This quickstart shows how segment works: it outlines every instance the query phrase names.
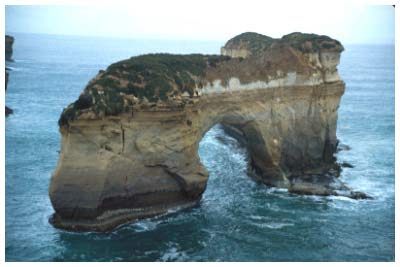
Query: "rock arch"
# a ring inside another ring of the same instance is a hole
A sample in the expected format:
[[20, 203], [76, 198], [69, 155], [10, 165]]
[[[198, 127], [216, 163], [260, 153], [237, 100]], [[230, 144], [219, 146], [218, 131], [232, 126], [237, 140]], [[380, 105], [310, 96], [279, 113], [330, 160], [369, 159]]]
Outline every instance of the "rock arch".
[[[90, 81], [80, 98], [65, 109], [60, 119], [60, 130], [62, 137], [61, 151], [57, 167], [52, 176], [50, 187], [50, 199], [56, 212], [50, 221], [57, 227], [79, 230], [107, 230], [127, 221], [157, 215], [171, 208], [192, 206], [197, 203], [206, 187], [208, 175], [198, 156], [198, 148], [201, 138], [213, 125], [220, 123], [246, 142], [251, 160], [251, 170], [256, 178], [268, 185], [282, 187], [298, 193], [327, 195], [338, 193], [331, 186], [332, 176], [326, 176], [328, 172], [337, 174], [338, 168], [333, 155], [337, 145], [336, 133], [337, 111], [345, 87], [336, 72], [340, 53], [343, 49], [340, 43], [327, 37], [296, 35], [293, 42], [287, 37], [273, 42], [267, 37], [259, 53], [250, 46], [255, 41], [248, 37], [229, 40], [226, 51], [233, 51], [237, 41], [241, 50], [251, 47], [245, 58], [195, 55], [183, 56], [161, 55], [151, 55], [134, 58], [114, 64]], [[304, 53], [302, 43], [310, 50]]]

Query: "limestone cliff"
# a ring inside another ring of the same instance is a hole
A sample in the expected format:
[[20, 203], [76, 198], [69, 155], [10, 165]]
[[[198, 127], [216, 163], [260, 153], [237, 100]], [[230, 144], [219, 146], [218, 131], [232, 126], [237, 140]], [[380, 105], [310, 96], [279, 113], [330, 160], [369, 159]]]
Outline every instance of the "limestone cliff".
[[106, 230], [125, 222], [162, 213], [171, 208], [191, 206], [197, 203], [206, 187], [208, 175], [198, 156], [199, 143], [204, 134], [218, 122], [244, 139], [251, 159], [249, 172], [257, 179], [268, 185], [288, 188], [292, 192], [304, 194], [333, 195], [345, 195], [355, 198], [366, 197], [361, 193], [353, 192], [335, 178], [341, 169], [335, 162], [334, 154], [337, 146], [336, 127], [340, 99], [344, 91], [344, 83], [337, 74], [336, 68], [343, 48], [339, 42], [328, 37], [295, 33], [276, 39], [253, 33], [247, 33], [231, 39], [222, 50], [223, 55], [185, 55], [153, 54], [134, 57], [111, 65], [91, 80], [77, 101], [68, 106], [63, 112], [59, 121], [62, 138], [61, 151], [57, 167], [52, 176], [50, 187], [50, 198], [56, 212], [51, 221], [56, 227], [85, 230], [89, 229]]

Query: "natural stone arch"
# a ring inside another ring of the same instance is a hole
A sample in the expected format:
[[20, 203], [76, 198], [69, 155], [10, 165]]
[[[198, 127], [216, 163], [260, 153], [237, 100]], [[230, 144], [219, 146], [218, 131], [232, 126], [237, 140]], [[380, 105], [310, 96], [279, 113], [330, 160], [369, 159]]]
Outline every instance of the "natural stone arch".
[[[271, 38], [267, 38], [259, 53], [251, 47], [245, 58], [193, 55], [186, 56], [152, 55], [137, 57], [111, 65], [106, 71], [102, 71], [90, 82], [79, 99], [64, 110], [59, 123], [62, 136], [61, 151], [57, 167], [53, 174], [50, 186], [50, 198], [56, 212], [51, 220], [55, 226], [70, 229], [93, 230], [106, 230], [125, 222], [162, 213], [171, 208], [192, 206], [197, 203], [206, 187], [208, 174], [198, 155], [199, 141], [214, 124], [221, 123], [245, 139], [251, 159], [251, 168], [258, 179], [268, 185], [288, 188], [292, 192], [323, 195], [338, 194], [336, 189], [349, 189], [331, 187], [333, 176], [325, 176], [329, 172], [338, 174], [338, 165], [333, 161], [337, 143], [336, 134], [337, 111], [345, 86], [337, 74], [336, 69], [342, 49], [340, 43], [327, 37], [294, 35], [271, 43]], [[232, 52], [236, 47], [231, 43], [236, 41], [235, 37], [226, 50]], [[246, 49], [246, 42], [240, 39], [240, 49]], [[303, 52], [302, 42], [306, 43], [310, 52]], [[321, 38], [321, 42], [312, 43], [313, 38]]]
[[[144, 216], [149, 216], [174, 206], [194, 204], [200, 197], [205, 188], [208, 175], [198, 156], [198, 145], [203, 135], [214, 125], [220, 122], [240, 131], [247, 142], [253, 168], [261, 180], [269, 185], [284, 187], [291, 186], [285, 172], [288, 154], [298, 163], [315, 160], [321, 168], [324, 163], [323, 154], [326, 144], [334, 147], [336, 139], [326, 141], [326, 130], [335, 127], [315, 127], [315, 132], [310, 132], [314, 123], [321, 123], [323, 114], [318, 107], [318, 103], [326, 107], [332, 102], [331, 112], [335, 112], [343, 88], [339, 83], [325, 88], [276, 88], [269, 90], [238, 92], [228, 97], [224, 94], [205, 96], [195, 105], [184, 113], [175, 111], [167, 112], [138, 112], [131, 116], [125, 115], [100, 121], [77, 121], [71, 124], [63, 135], [62, 152], [59, 159], [63, 164], [54, 173], [50, 191], [53, 196], [52, 200], [58, 214], [63, 214], [67, 217], [92, 219], [94, 217], [102, 216], [97, 223], [101, 227], [111, 225], [99, 223], [109, 217], [118, 218], [107, 211], [124, 214], [118, 221]], [[325, 98], [314, 102], [314, 111], [309, 113], [307, 105], [292, 103], [301, 101], [308, 102], [308, 97], [303, 100], [293, 96], [301, 91], [311, 97], [315, 90], [325, 90]], [[128, 210], [123, 209], [143, 208], [151, 207], [148, 212]], [[336, 116], [332, 116], [326, 125], [336, 124]], [[301, 155], [291, 154], [294, 147], [298, 147]], [[299, 110], [289, 111], [297, 106]]]

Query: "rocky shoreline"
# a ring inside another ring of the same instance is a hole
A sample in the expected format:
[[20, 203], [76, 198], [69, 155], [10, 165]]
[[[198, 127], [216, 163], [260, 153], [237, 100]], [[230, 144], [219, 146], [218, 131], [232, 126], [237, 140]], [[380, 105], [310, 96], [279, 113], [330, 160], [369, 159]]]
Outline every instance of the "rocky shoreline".
[[328, 37], [312, 34], [293, 33], [276, 39], [254, 33], [245, 33], [232, 38], [221, 50], [222, 55], [181, 55], [159, 54], [143, 55], [114, 63], [91, 80], [77, 101], [68, 106], [61, 115], [59, 122], [62, 138], [61, 151], [57, 167], [52, 176], [49, 193], [52, 204], [56, 212], [50, 221], [57, 227], [75, 230], [94, 230], [103, 231], [129, 221], [161, 214], [174, 207], [190, 207], [199, 201], [207, 185], [208, 173], [198, 157], [198, 145], [204, 134], [214, 125], [220, 123], [246, 146], [250, 157], [249, 173], [257, 180], [269, 186], [287, 188], [289, 192], [298, 194], [329, 195], [344, 196], [356, 199], [370, 198], [365, 193], [354, 191], [338, 180], [341, 168], [335, 157], [338, 145], [336, 136], [337, 112], [345, 85], [336, 72], [343, 46], [339, 42]]

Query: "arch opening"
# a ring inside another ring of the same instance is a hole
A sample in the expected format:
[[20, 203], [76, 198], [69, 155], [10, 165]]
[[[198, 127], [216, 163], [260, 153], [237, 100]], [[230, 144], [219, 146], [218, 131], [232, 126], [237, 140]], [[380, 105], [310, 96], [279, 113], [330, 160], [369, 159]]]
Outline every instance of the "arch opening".
[[226, 132], [223, 125], [218, 123], [206, 132], [199, 144], [199, 148], [198, 152], [201, 162], [207, 170], [209, 174], [206, 188], [202, 195], [201, 206], [205, 205], [210, 210], [222, 209], [221, 212], [225, 212], [227, 203], [239, 203], [241, 198], [246, 197], [246, 194], [251, 191], [255, 184], [248, 172], [250, 160], [246, 145], [238, 138]]
[[[217, 118], [211, 119], [209, 124], [204, 128], [203, 133], [197, 145], [197, 151], [200, 151], [200, 144], [210, 133], [213, 135], [216, 131], [220, 133], [219, 137], [223, 142], [224, 138], [220, 136], [224, 134], [225, 138], [233, 138], [241, 146], [236, 149], [244, 149], [246, 152], [246, 174], [252, 179], [270, 186], [283, 187], [289, 187], [289, 180], [285, 177], [284, 173], [279, 166], [279, 162], [274, 162], [273, 158], [269, 149], [274, 142], [267, 139], [272, 139], [265, 130], [265, 125], [261, 126], [260, 124], [268, 124], [262, 120], [258, 120], [254, 116], [250, 116], [245, 113], [240, 113], [240, 109], [234, 112], [230, 112], [217, 116]], [[204, 161], [200, 158], [200, 164], [203, 164], [208, 171], [208, 169]]]

